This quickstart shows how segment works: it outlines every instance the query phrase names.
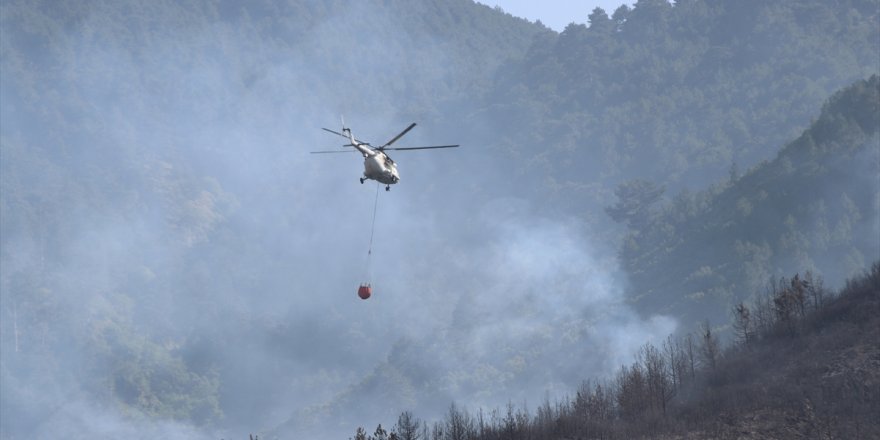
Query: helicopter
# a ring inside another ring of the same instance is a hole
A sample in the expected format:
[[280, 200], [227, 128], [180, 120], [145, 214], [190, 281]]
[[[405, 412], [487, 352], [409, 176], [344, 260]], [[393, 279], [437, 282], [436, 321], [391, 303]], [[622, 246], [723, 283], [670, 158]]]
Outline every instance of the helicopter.
[[385, 190], [389, 192], [391, 184], [396, 184], [401, 180], [396, 164], [385, 151], [394, 150], [398, 151], [449, 148], [456, 148], [460, 145], [449, 145], [414, 147], [394, 148], [389, 147], [414, 128], [418, 124], [414, 122], [386, 143], [378, 147], [373, 147], [370, 143], [361, 141], [355, 138], [349, 128], [344, 123], [340, 132], [326, 128], [322, 130], [348, 139], [349, 143], [342, 147], [352, 147], [357, 150], [312, 151], [311, 154], [359, 152], [364, 156], [364, 175], [359, 179], [362, 185], [366, 180], [374, 180], [386, 185]]

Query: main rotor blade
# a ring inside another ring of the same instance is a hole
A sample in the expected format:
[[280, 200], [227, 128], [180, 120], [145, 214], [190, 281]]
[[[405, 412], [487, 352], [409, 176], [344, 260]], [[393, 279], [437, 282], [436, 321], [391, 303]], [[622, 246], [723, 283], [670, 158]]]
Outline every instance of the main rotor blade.
[[380, 150], [394, 150], [398, 151], [409, 150], [436, 149], [445, 148], [456, 148], [461, 145], [454, 145], [431, 146], [417, 147], [394, 148], [383, 148]]
[[383, 149], [384, 149], [389, 146], [395, 142], [418, 124], [414, 123], [413, 123], [410, 125], [400, 133], [381, 147], [378, 148]]
[[[349, 139], [350, 138], [346, 135], [342, 133], [326, 128], [322, 128], [322, 130], [324, 130], [333, 134]], [[371, 146], [371, 144], [367, 142], [364, 142], [356, 138], [354, 140], [359, 143], [365, 145]], [[348, 144], [344, 146], [352, 146], [354, 145]]]
[[349, 137], [339, 132], [327, 128], [323, 128], [321, 129], [345, 138], [347, 139]]
[[313, 154], [321, 154], [340, 153], [350, 153], [359, 152], [356, 150], [333, 150], [331, 151], [313, 151], [308, 153]]

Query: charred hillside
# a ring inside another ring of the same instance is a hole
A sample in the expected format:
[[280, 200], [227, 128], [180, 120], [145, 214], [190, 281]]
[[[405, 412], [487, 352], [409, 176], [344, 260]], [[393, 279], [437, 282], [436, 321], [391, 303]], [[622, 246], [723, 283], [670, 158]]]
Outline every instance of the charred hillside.
[[471, 412], [452, 403], [444, 419], [430, 424], [405, 411], [389, 431], [379, 425], [372, 436], [360, 427], [354, 436], [355, 440], [532, 439], [727, 438], [747, 439], [828, 438], [878, 438], [880, 426], [875, 416], [880, 409], [880, 265], [876, 262], [868, 272], [851, 280], [835, 297], [818, 283], [796, 275], [771, 284], [760, 302], [735, 309], [740, 339], [722, 351], [715, 330], [705, 323], [698, 331], [678, 340], [668, 339], [660, 348], [646, 343], [634, 364], [623, 366], [611, 380], [585, 382], [570, 398], [551, 402], [547, 399], [532, 412], [527, 407]]
[[[776, 316], [775, 324], [739, 340], [736, 345], [728, 349], [715, 370], [707, 372], [705, 387], [700, 398], [682, 406], [681, 417], [704, 431], [720, 437], [742, 438], [876, 438], [880, 433], [880, 428], [874, 416], [880, 409], [880, 281], [880, 264], [875, 263], [867, 274], [849, 281], [839, 295], [800, 318], [793, 316], [784, 319], [783, 290], [768, 291], [769, 302], [751, 308], [753, 315], [763, 307], [764, 313]], [[714, 420], [713, 425], [707, 428], [702, 420]]]

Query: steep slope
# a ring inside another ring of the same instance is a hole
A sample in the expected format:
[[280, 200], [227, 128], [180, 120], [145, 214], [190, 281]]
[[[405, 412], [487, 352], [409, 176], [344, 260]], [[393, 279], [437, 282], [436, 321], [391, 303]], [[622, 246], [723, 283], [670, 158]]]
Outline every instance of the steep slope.
[[763, 340], [729, 349], [716, 372], [711, 372], [702, 397], [682, 408], [681, 417], [701, 429], [691, 429], [691, 436], [735, 437], [748, 439], [771, 438], [873, 438], [880, 435], [880, 428], [874, 415], [880, 407], [880, 282], [880, 263], [874, 263], [872, 269], [849, 280], [840, 294], [804, 320], [795, 334], [780, 332], [765, 334]]
[[[723, 350], [716, 346], [710, 362], [707, 351], [712, 337], [700, 335], [697, 342], [690, 338], [666, 341], [661, 348], [647, 343], [633, 363], [621, 367], [612, 378], [587, 381], [565, 398], [551, 402], [546, 398], [534, 410], [509, 404], [505, 410], [485, 409], [475, 412], [452, 403], [442, 420], [423, 422], [412, 411], [401, 415], [395, 425], [384, 423], [387, 430], [413, 440], [412, 429], [428, 438], [460, 437], [481, 440], [504, 438], [545, 440], [584, 439], [702, 439], [706, 438], [779, 439], [826, 438], [876, 438], [880, 431], [876, 414], [880, 404], [880, 261], [869, 270], [851, 279], [838, 295], [811, 304], [791, 320], [770, 319], [761, 327], [751, 327], [746, 338]], [[378, 427], [373, 437], [360, 427], [360, 440], [380, 440], [384, 438]], [[755, 313], [773, 312], [775, 305], [752, 305]]]
[[781, 150], [775, 159], [757, 166], [743, 175], [698, 194], [682, 193], [660, 209], [646, 208], [643, 226], [632, 227], [621, 249], [621, 257], [632, 282], [633, 301], [642, 311], [664, 310], [693, 322], [706, 318], [725, 323], [733, 304], [761, 293], [773, 278], [798, 271], [810, 270], [835, 286], [862, 269], [880, 253], [880, 231], [878, 227], [880, 163], [880, 77], [875, 75], [837, 93], [825, 104], [819, 117], [801, 136]]

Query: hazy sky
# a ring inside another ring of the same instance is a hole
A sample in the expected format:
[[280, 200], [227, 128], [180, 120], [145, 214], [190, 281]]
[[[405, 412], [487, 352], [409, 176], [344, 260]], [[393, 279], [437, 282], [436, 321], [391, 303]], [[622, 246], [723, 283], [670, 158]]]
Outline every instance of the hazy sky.
[[610, 16], [622, 3], [630, 4], [633, 2], [624, 2], [617, 0], [544, 0], [539, 2], [532, 0], [484, 0], [480, 2], [491, 6], [500, 6], [507, 12], [513, 15], [525, 18], [532, 21], [540, 19], [543, 24], [557, 31], [561, 31], [571, 22], [586, 24], [589, 13], [597, 6], [603, 8]]

